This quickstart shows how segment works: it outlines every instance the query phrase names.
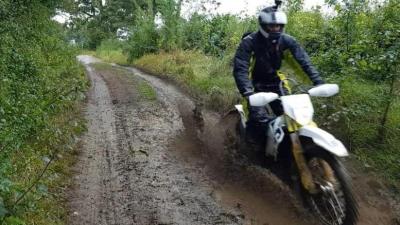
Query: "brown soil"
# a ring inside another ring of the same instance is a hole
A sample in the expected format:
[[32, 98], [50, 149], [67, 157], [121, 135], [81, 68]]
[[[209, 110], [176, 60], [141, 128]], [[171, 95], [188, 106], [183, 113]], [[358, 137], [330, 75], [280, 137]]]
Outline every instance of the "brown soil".
[[[86, 116], [88, 123], [88, 131], [84, 138], [82, 149], [75, 167], [74, 184], [69, 194], [69, 225], [88, 224], [120, 225], [131, 224], [197, 224], [201, 225], [214, 224], [307, 225], [317, 224], [298, 202], [289, 188], [273, 174], [241, 157], [239, 157], [226, 134], [226, 130], [232, 129], [232, 124], [226, 120], [221, 120], [219, 115], [199, 109], [191, 99], [170, 84], [132, 68], [93, 66], [98, 60], [88, 56], [80, 56], [79, 59], [86, 67], [92, 86], [88, 94], [88, 103], [86, 107]], [[370, 178], [353, 175], [360, 205], [360, 225], [394, 225], [393, 205], [389, 203], [381, 185]], [[145, 81], [155, 88], [157, 95], [157, 101], [146, 100], [138, 90], [138, 83]]]

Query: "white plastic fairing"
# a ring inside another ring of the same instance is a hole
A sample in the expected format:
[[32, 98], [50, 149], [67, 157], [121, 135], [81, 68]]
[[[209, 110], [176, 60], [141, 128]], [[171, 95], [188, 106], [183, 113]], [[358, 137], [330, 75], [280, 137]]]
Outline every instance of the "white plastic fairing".
[[279, 98], [279, 95], [275, 93], [269, 92], [260, 92], [255, 94], [254, 94], [249, 97], [249, 102], [251, 106], [264, 106], [273, 101]]
[[339, 86], [336, 84], [325, 84], [318, 86], [311, 89], [307, 92], [311, 95], [309, 96], [322, 97], [330, 97], [337, 94], [339, 91]]
[[291, 118], [301, 125], [306, 125], [312, 122], [313, 115], [314, 111], [309, 95], [305, 94], [301, 94], [297, 95], [293, 95], [283, 96], [281, 98], [283, 107], [286, 114]]
[[279, 144], [283, 141], [285, 134], [282, 128], [284, 124], [284, 120], [282, 116], [280, 116], [270, 122], [268, 126], [267, 134], [266, 149], [266, 155], [268, 156], [272, 156], [276, 159], [277, 159], [278, 151]]
[[238, 105], [235, 105], [235, 107], [237, 110], [237, 111], [241, 113], [242, 112], [244, 112], [243, 107], [244, 106], [240, 104], [236, 104]]
[[301, 136], [311, 137], [315, 144], [330, 152], [335, 155], [340, 157], [344, 157], [349, 155], [347, 150], [341, 141], [337, 140], [334, 136], [327, 132], [317, 127], [307, 126], [305, 126], [301, 128], [300, 127], [299, 134]]
[[243, 105], [239, 104], [237, 105], [235, 105], [235, 107], [238, 112], [240, 116], [240, 120], [242, 124], [243, 127], [246, 127], [246, 121], [247, 121], [245, 113], [243, 109]]

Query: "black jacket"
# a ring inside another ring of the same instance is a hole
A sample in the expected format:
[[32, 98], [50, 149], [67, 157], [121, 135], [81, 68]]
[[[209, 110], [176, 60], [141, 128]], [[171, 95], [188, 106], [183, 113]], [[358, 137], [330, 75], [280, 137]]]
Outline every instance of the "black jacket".
[[[243, 96], [247, 96], [255, 92], [262, 91], [267, 91], [261, 87], [269, 86], [273, 86], [277, 87], [280, 81], [276, 71], [280, 69], [282, 63], [283, 53], [285, 50], [289, 50], [300, 65], [313, 82], [315, 84], [319, 84], [323, 82], [319, 74], [315, 68], [311, 63], [309, 57], [303, 48], [298, 44], [294, 38], [286, 34], [282, 34], [278, 45], [274, 45], [270, 42], [259, 32], [254, 32], [243, 38], [236, 52], [234, 59], [234, 69], [233, 73], [238, 89]], [[252, 72], [252, 81], [249, 80], [249, 74], [250, 60], [254, 54], [255, 63]]]

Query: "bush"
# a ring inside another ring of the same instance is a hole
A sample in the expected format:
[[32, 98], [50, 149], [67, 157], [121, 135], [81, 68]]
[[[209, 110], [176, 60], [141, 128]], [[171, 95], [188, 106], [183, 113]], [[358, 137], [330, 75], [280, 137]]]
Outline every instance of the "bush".
[[117, 40], [113, 39], [107, 39], [109, 40], [102, 41], [100, 45], [96, 50], [96, 56], [106, 61], [111, 62], [111, 61], [120, 64], [127, 64], [127, 59], [125, 55], [123, 53], [123, 47], [125, 43], [122, 41]]
[[154, 53], [158, 51], [159, 47], [159, 41], [160, 37], [155, 24], [154, 19], [151, 15], [147, 15], [142, 12], [137, 17], [136, 24], [131, 30], [131, 35], [129, 38], [124, 50], [128, 53], [128, 61], [131, 62], [147, 53]]
[[[33, 192], [28, 194], [22, 203], [16, 206], [15, 201], [27, 187], [31, 184], [32, 178], [36, 176], [43, 167], [43, 158], [48, 157], [57, 149], [65, 149], [59, 146], [68, 141], [74, 133], [73, 129], [69, 130], [63, 129], [70, 126], [75, 128], [75, 119], [71, 119], [62, 123], [55, 122], [60, 114], [66, 115], [74, 110], [76, 101], [83, 98], [83, 92], [86, 86], [86, 80], [82, 70], [75, 58], [76, 51], [63, 42], [62, 29], [57, 23], [50, 20], [51, 10], [47, 5], [37, 2], [25, 2], [3, 1], [0, 5], [0, 116], [0, 220], [13, 221], [17, 224], [22, 224], [24, 215], [38, 210], [38, 199], [42, 198], [46, 186], [36, 187]], [[52, 220], [47, 223], [54, 224]]]

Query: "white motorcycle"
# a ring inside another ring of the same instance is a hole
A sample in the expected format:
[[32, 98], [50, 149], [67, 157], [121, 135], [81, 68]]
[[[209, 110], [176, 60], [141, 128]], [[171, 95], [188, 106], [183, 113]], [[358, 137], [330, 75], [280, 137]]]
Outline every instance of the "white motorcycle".
[[[280, 84], [281, 96], [275, 93], [269, 92], [262, 92], [254, 94], [249, 97], [249, 104], [252, 106], [267, 107], [267, 111], [272, 114], [272, 111], [268, 104], [276, 100], [280, 100], [283, 108], [283, 114], [270, 121], [265, 132], [266, 136], [265, 156], [277, 160], [280, 151], [285, 151], [290, 152], [291, 169], [292, 177], [296, 177], [299, 179], [294, 179], [298, 186], [304, 201], [308, 207], [320, 220], [325, 225], [356, 225], [358, 214], [357, 204], [353, 196], [349, 177], [343, 165], [340, 161], [340, 158], [348, 156], [348, 152], [343, 144], [332, 135], [325, 131], [317, 127], [313, 120], [314, 109], [310, 97], [330, 97], [339, 93], [339, 87], [335, 84], [325, 84], [312, 88], [307, 91], [303, 90], [298, 94], [289, 94], [284, 90], [283, 86], [287, 86], [288, 82], [297, 84], [297, 82], [291, 79], [287, 79]], [[235, 105], [236, 110], [239, 112], [240, 118], [239, 126], [240, 134], [242, 141], [246, 125], [247, 118], [242, 105]]]

